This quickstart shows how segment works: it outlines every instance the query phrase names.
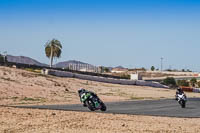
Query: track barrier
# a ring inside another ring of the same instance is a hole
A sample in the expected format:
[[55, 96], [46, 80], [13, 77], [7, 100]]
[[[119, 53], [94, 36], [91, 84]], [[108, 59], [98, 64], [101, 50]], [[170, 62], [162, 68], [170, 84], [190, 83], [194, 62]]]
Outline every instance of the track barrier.
[[168, 88], [168, 86], [163, 85], [157, 82], [148, 81], [138, 80], [119, 79], [110, 78], [106, 77], [93, 76], [89, 75], [80, 74], [69, 72], [55, 70], [49, 69], [43, 69], [42, 72], [43, 74], [47, 74], [61, 77], [65, 77], [76, 78], [86, 80], [101, 82], [107, 83], [118, 84], [127, 85], [131, 85], [148, 86], [160, 88]]

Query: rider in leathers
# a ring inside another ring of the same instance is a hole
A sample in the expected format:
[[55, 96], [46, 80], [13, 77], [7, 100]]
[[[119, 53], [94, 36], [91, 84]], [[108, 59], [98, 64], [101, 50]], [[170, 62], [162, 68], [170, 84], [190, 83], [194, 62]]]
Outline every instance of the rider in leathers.
[[[85, 90], [86, 89], [80, 88], [82, 89], [78, 90], [79, 95], [80, 99], [80, 100], [82, 103], [81, 99], [81, 95], [84, 93], [90, 93], [92, 96], [97, 97], [97, 96], [94, 92]], [[84, 100], [83, 105], [85, 108], [87, 106], [85, 102], [87, 101], [85, 101]]]
[[176, 91], [176, 100], [178, 100], [177, 96], [178, 98], [178, 94], [183, 94], [184, 93], [182, 89], [179, 87], [178, 87]]

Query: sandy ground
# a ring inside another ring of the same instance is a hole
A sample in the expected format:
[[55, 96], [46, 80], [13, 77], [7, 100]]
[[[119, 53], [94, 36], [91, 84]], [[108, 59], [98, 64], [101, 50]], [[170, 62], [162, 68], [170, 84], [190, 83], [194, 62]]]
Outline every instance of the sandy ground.
[[5, 133], [19, 133], [23, 132], [30, 133], [86, 133], [144, 133], [199, 133], [200, 131], [200, 122], [199, 124], [200, 119], [175, 118], [159, 117], [144, 116], [124, 115], [104, 114], [98, 113], [90, 113], [63, 111], [41, 110], [26, 109], [4, 108], [0, 108], [0, 132]]
[[[103, 132], [107, 133], [116, 132], [155, 132], [159, 133], [166, 132], [200, 132], [200, 128], [199, 119], [174, 118], [160, 117], [142, 116], [116, 115], [110, 114], [88, 113], [75, 112], [42, 110], [30, 109], [23, 109], [11, 108], [0, 106], [0, 132], [8, 133], [13, 132], [13, 133], [24, 132], [30, 133], [31, 132], [65, 132], [71, 133], [86, 132], [93, 133], [97, 132], [101, 133]], [[40, 74], [31, 72], [24, 70], [4, 67], [0, 67], [0, 105], [13, 105], [36, 104], [67, 104], [80, 103], [77, 93], [77, 90], [82, 87], [89, 90], [96, 92], [101, 99], [106, 102], [111, 101], [136, 100], [170, 98], [174, 98], [175, 90], [138, 86], [128, 86], [95, 82], [70, 78], [64, 78], [49, 76], [44, 76]], [[187, 97], [200, 97], [200, 94], [194, 93], [187, 93]]]

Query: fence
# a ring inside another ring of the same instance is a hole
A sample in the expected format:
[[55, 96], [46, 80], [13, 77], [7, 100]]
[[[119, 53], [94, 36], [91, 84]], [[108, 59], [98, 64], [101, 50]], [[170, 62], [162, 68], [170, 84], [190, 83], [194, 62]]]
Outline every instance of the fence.
[[95, 66], [87, 64], [80, 64], [78, 63], [76, 64], [71, 63], [67, 65], [66, 68], [67, 69], [75, 71], [91, 72], [96, 73], [101, 73], [101, 71], [102, 71], [100, 67]]

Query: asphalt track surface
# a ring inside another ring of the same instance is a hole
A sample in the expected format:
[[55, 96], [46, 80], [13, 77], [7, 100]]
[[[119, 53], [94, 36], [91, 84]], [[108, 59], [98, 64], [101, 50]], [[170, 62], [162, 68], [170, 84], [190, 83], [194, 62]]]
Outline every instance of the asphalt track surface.
[[[95, 111], [95, 112], [104, 113], [120, 114], [137, 115], [156, 116], [170, 117], [174, 117], [193, 118], [200, 118], [200, 98], [189, 98], [186, 104], [186, 108], [181, 108], [181, 107], [176, 100], [172, 99], [155, 100], [135, 101], [114, 102], [110, 103], [105, 103], [107, 107], [107, 111], [103, 112], [99, 111]], [[25, 106], [15, 106], [13, 107], [26, 108], [40, 109], [59, 110], [70, 111], [87, 112], [91, 112], [87, 107], [83, 107], [82, 104], [75, 104], [71, 105], [67, 104], [69, 105], [45, 105]]]

